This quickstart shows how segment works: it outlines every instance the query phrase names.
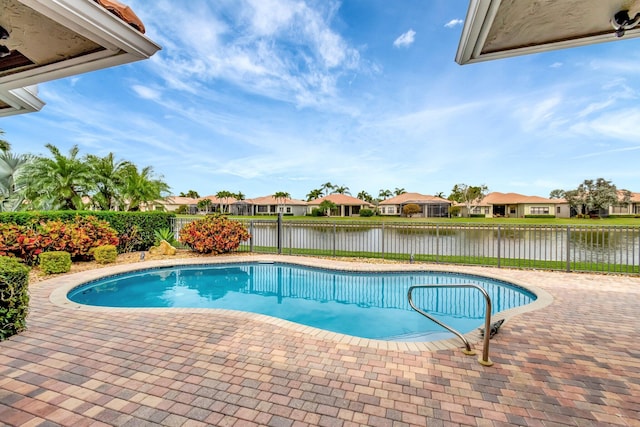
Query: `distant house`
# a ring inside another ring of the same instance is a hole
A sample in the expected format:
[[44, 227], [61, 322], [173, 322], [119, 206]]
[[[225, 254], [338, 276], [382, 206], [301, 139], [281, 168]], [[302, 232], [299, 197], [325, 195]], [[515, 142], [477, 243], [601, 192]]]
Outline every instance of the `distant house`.
[[628, 203], [623, 203], [624, 198], [624, 194], [622, 191], [618, 191], [618, 197], [620, 201], [620, 204], [611, 206], [608, 209], [609, 215], [640, 215], [640, 193], [631, 193], [630, 199]]
[[252, 216], [259, 215], [276, 215], [280, 213], [284, 215], [304, 216], [307, 211], [307, 202], [300, 200], [288, 198], [277, 198], [270, 195], [267, 196], [237, 201], [231, 205], [231, 212], [235, 215], [248, 215]]
[[197, 199], [197, 202], [199, 202], [206, 199], [211, 201], [211, 203], [206, 209], [198, 208], [199, 213], [205, 214], [210, 213], [232, 213], [231, 206], [238, 201], [235, 197], [231, 197], [219, 198], [214, 195], [210, 195]]
[[323, 201], [327, 200], [335, 204], [336, 208], [332, 210], [331, 215], [344, 217], [355, 216], [359, 215], [361, 209], [372, 209], [375, 207], [370, 203], [345, 194], [330, 194], [330, 195], [316, 199], [307, 203], [307, 213], [311, 213], [314, 209], [318, 208]]
[[471, 212], [466, 212], [466, 206], [461, 203], [456, 204], [461, 208], [461, 212], [463, 216], [480, 214], [489, 217], [524, 217], [528, 215], [551, 215], [557, 217], [564, 217], [568, 218], [570, 215], [570, 209], [568, 203], [562, 199], [549, 199], [537, 196], [529, 196], [516, 193], [508, 193], [492, 192], [471, 208]]
[[380, 202], [378, 206], [378, 211], [380, 215], [402, 215], [404, 206], [411, 204], [417, 204], [421, 209], [421, 213], [413, 215], [420, 217], [449, 217], [449, 208], [453, 202], [443, 198], [417, 193], [404, 193]]
[[186, 197], [178, 196], [168, 196], [165, 198], [149, 204], [145, 206], [142, 210], [150, 211], [154, 210], [159, 211], [175, 212], [181, 206], [186, 206], [188, 214], [196, 214], [198, 210], [197, 205], [198, 199]]

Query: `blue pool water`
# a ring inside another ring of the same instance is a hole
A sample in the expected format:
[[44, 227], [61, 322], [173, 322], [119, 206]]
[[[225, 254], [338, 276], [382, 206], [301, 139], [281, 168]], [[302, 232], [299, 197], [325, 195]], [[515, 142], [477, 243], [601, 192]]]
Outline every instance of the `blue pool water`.
[[[418, 284], [448, 284], [475, 283], [485, 288], [491, 297], [494, 313], [533, 302], [537, 297], [524, 289], [501, 281], [479, 276], [440, 272], [368, 273], [349, 272], [319, 269], [279, 263], [238, 263], [213, 265], [183, 266], [152, 269], [109, 277], [74, 288], [67, 296], [70, 300], [80, 304], [114, 307], [172, 307], [219, 308], [258, 313], [326, 330], [364, 338], [405, 341], [427, 341], [443, 338], [445, 330], [411, 309], [407, 300], [408, 287]], [[485, 301], [478, 289], [438, 287], [414, 290], [414, 301], [417, 306], [447, 324], [464, 333], [483, 326], [485, 311]]]

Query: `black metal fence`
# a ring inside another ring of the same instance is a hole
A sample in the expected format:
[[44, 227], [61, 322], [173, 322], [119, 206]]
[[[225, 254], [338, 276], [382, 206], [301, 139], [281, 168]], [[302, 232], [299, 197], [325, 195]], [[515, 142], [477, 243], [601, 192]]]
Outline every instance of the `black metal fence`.
[[[489, 225], [461, 224], [343, 221], [241, 220], [251, 233], [251, 239], [240, 246], [240, 251], [297, 255], [376, 258], [397, 260], [465, 264], [517, 268], [529, 268], [570, 271], [586, 271], [633, 274], [640, 274], [640, 227], [635, 226], [549, 225]], [[193, 219], [177, 218], [173, 221], [176, 235], [182, 227]]]

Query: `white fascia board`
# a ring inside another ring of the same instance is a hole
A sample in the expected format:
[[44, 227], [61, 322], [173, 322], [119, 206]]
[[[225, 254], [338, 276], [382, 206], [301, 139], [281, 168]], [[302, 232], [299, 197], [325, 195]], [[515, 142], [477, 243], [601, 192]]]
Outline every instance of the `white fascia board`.
[[[614, 37], [613, 33], [586, 37], [543, 44], [539, 45], [520, 48], [491, 53], [486, 53], [476, 57], [472, 57], [465, 62], [459, 63], [461, 65], [473, 63], [501, 59], [517, 56], [540, 53], [549, 51], [590, 45], [600, 43], [611, 42], [621, 40]], [[627, 30], [624, 36], [624, 40], [634, 38], [640, 37], [640, 29], [634, 29], [632, 30]]]
[[[586, 36], [568, 40], [564, 40], [536, 45], [483, 54], [482, 50], [502, 0], [471, 0], [468, 10], [455, 59], [458, 64], [462, 65], [470, 63], [487, 61], [523, 55], [540, 53], [555, 50], [582, 46], [619, 40], [613, 36], [613, 28], [610, 33]], [[627, 30], [624, 36], [624, 40], [640, 37], [640, 28]]]
[[[103, 50], [79, 57], [55, 63], [8, 75], [0, 78], [0, 87], [7, 89], [14, 89], [79, 74], [86, 72], [124, 63], [119, 57], [125, 55], [121, 53], [115, 56], [113, 51]], [[114, 63], [111, 65], [101, 65], [107, 61]]]
[[97, 70], [129, 63], [148, 58], [157, 52], [161, 47], [141, 33], [91, 0], [18, 0], [26, 6], [102, 46], [106, 49], [93, 53], [8, 75], [0, 78], [0, 88], [10, 90]]
[[4, 91], [0, 92], [0, 99], [1, 99], [13, 108], [0, 109], [0, 117], [13, 115], [32, 112], [36, 112], [42, 109], [45, 103], [36, 96], [37, 88], [33, 87], [13, 89], [15, 90]]
[[[486, 20], [493, 0], [471, 0], [469, 5], [455, 59], [458, 64], [462, 65], [472, 61], [477, 51], [481, 45], [479, 38], [484, 28], [490, 28], [491, 22], [487, 23]], [[488, 30], [484, 29], [485, 37]], [[498, 6], [502, 0], [497, 0]]]
[[32, 9], [87, 38], [111, 50], [120, 49], [144, 59], [148, 58], [158, 51], [161, 47], [143, 34], [96, 3], [91, 0], [17, 0]]

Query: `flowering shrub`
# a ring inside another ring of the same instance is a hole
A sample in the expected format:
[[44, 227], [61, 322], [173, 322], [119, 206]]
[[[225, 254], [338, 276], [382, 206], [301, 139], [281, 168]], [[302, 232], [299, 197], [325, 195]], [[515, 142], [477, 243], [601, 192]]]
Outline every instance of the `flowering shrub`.
[[229, 252], [235, 250], [239, 247], [240, 243], [249, 239], [250, 235], [244, 225], [237, 221], [229, 220], [227, 217], [211, 215], [202, 219], [196, 220], [184, 226], [180, 232], [180, 241], [195, 251], [201, 253], [215, 253], [217, 254]]
[[24, 260], [27, 265], [32, 265], [36, 263], [39, 254], [43, 252], [47, 246], [51, 244], [51, 240], [48, 236], [44, 236], [31, 227], [12, 224], [0, 224], [0, 256], [5, 256], [16, 257]]
[[109, 225], [106, 221], [100, 220], [92, 216], [76, 216], [73, 222], [63, 222], [59, 220], [50, 221], [42, 225], [41, 234], [48, 236], [51, 240], [51, 245], [46, 249], [57, 251], [64, 251], [70, 253], [72, 258], [79, 259], [89, 259], [92, 255], [92, 250], [100, 246], [109, 245], [118, 245], [119, 241], [116, 232]]
[[44, 222], [39, 225], [32, 225], [0, 224], [0, 256], [11, 256], [23, 259], [27, 265], [34, 265], [38, 259], [38, 255], [46, 251], [66, 251], [75, 259], [89, 259], [93, 248], [105, 245], [118, 245], [117, 233], [105, 222], [91, 216], [83, 217], [77, 216], [72, 223], [59, 220]]

